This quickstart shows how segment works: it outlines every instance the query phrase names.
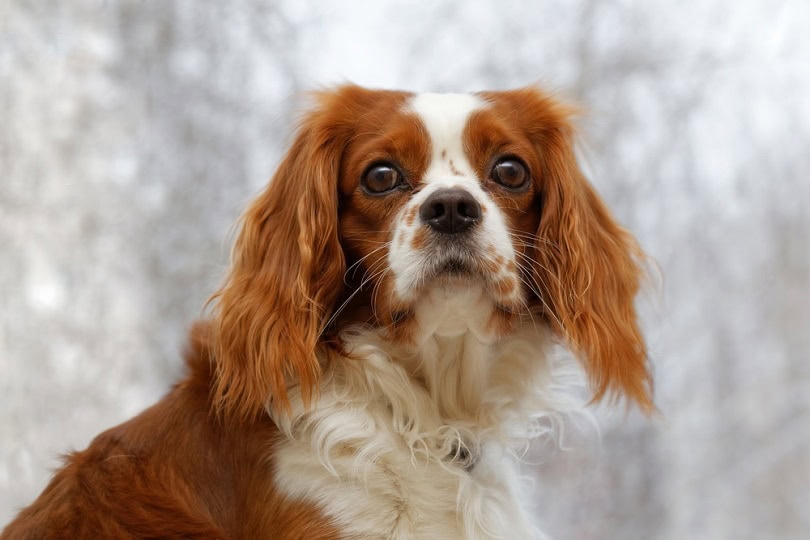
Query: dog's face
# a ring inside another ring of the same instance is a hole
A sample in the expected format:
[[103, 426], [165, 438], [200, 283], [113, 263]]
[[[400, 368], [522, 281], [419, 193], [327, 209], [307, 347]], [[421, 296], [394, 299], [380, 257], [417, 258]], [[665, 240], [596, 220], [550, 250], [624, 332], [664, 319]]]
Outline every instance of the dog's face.
[[[569, 119], [573, 110], [535, 89], [473, 94], [413, 94], [348, 86], [318, 94], [316, 107], [305, 117], [297, 138], [270, 185], [245, 214], [229, 280], [217, 296], [215, 339], [219, 380], [218, 397], [223, 407], [248, 416], [270, 399], [283, 404], [290, 379], [301, 385], [305, 400], [317, 383], [320, 367], [315, 354], [324, 338], [355, 322], [378, 327], [388, 340], [406, 342], [425, 332], [426, 312], [439, 313], [430, 332], [460, 331], [445, 324], [447, 308], [473, 312], [482, 325], [474, 330], [494, 340], [507, 336], [526, 318], [549, 327], [581, 358], [591, 378], [597, 398], [610, 391], [622, 392], [648, 410], [651, 406], [644, 347], [636, 322], [633, 299], [638, 288], [640, 250], [628, 233], [616, 224], [575, 163]], [[470, 300], [453, 305], [455, 297]]]
[[497, 335], [507, 332], [514, 319], [542, 297], [531, 282], [534, 256], [534, 239], [541, 216], [539, 182], [542, 172], [536, 150], [525, 134], [502, 118], [485, 96], [450, 94], [393, 95], [378, 101], [368, 114], [361, 117], [355, 135], [346, 146], [340, 173], [340, 236], [351, 268], [349, 276], [353, 291], [362, 286], [372, 292], [362, 302], [371, 307], [376, 323], [384, 325], [392, 339], [412, 338], [419, 322], [415, 315], [438, 287], [456, 295], [465, 289], [481, 289], [492, 305], [481, 331]]

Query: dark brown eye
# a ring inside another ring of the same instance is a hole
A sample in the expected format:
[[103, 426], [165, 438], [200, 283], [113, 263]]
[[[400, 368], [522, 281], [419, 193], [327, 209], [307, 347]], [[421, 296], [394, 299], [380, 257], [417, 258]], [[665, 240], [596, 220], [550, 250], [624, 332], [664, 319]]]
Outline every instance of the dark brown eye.
[[398, 169], [390, 164], [384, 163], [378, 163], [367, 169], [361, 180], [361, 185], [368, 193], [375, 194], [381, 194], [392, 190], [404, 184], [402, 176]]
[[512, 157], [506, 157], [497, 161], [493, 167], [490, 174], [491, 179], [497, 183], [511, 190], [521, 190], [528, 186], [529, 174], [525, 165], [519, 159]]

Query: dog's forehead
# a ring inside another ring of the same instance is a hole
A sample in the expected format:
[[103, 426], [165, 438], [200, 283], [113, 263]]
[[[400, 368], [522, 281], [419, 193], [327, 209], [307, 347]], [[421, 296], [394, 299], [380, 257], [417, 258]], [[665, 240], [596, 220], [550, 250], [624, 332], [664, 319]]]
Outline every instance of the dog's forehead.
[[433, 139], [438, 141], [449, 140], [460, 141], [465, 126], [469, 117], [473, 112], [482, 108], [486, 105], [484, 101], [475, 95], [450, 93], [446, 94], [432, 93], [420, 93], [414, 95], [408, 104], [409, 108], [416, 113]]
[[471, 94], [446, 93], [420, 93], [414, 95], [408, 103], [408, 108], [415, 113], [425, 128], [431, 142], [431, 155], [430, 164], [425, 176], [425, 182], [451, 182], [455, 179], [464, 178], [471, 179], [476, 177], [464, 150], [464, 132], [470, 117], [473, 113], [486, 107], [486, 102], [479, 97]]

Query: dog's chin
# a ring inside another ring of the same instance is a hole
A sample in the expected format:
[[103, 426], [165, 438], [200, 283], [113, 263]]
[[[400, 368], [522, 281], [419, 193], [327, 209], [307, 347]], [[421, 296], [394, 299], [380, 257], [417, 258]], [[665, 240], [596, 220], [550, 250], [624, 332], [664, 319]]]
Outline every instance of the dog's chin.
[[485, 283], [485, 279], [473, 264], [462, 258], [448, 258], [439, 262], [426, 272], [424, 282], [427, 287], [436, 287], [454, 290], [460, 288], [467, 288]]
[[493, 291], [493, 277], [487, 274], [480, 264], [471, 259], [449, 257], [440, 261], [425, 271], [423, 277], [420, 281], [422, 288], [419, 295], [427, 293], [432, 290], [442, 290], [450, 294], [462, 294], [470, 290], [483, 290], [498, 308], [511, 311], [520, 307], [513, 304], [515, 299], [506, 302]]

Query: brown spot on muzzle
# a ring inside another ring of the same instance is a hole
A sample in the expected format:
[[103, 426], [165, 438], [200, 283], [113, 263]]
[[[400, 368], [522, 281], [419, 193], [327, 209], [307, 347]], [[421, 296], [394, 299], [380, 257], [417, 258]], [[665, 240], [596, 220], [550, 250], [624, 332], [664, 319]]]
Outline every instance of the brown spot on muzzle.
[[422, 250], [427, 242], [428, 232], [426, 227], [422, 226], [416, 232], [413, 237], [411, 241], [411, 248], [415, 250]]

